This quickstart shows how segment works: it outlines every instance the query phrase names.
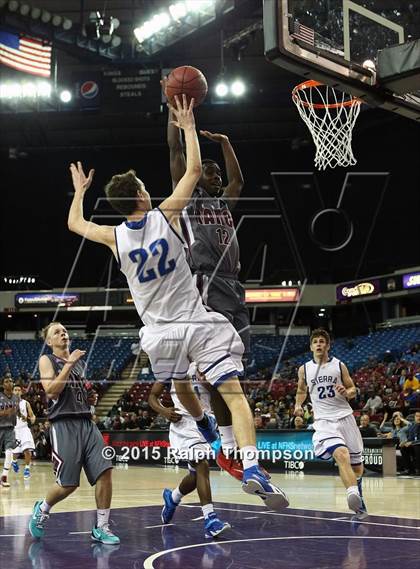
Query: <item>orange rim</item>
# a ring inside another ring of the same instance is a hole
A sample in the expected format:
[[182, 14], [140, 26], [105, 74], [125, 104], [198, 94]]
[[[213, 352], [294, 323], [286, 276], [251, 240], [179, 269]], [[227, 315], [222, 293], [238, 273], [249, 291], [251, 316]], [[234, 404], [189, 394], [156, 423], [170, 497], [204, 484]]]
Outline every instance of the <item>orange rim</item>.
[[298, 92], [308, 88], [311, 88], [321, 86], [325, 86], [325, 84], [315, 80], [308, 80], [297, 85], [293, 88], [292, 93], [292, 100], [298, 99], [303, 106], [307, 107], [311, 107], [317, 109], [333, 108], [348, 107], [363, 103], [364, 102], [357, 98], [350, 95], [351, 99], [338, 103], [330, 103], [326, 104], [320, 103], [314, 103], [312, 104], [305, 101], [299, 97]]

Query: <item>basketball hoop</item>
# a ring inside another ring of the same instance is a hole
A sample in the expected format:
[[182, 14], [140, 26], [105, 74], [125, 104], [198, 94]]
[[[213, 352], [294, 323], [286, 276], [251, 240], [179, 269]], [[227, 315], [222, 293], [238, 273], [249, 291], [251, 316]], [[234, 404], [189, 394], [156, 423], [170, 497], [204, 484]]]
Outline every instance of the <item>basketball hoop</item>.
[[334, 168], [338, 166], [349, 166], [357, 164], [351, 146], [353, 128], [360, 111], [361, 100], [314, 80], [310, 80], [297, 85], [292, 92], [292, 99], [298, 109], [301, 117], [309, 129], [316, 147], [315, 166], [320, 170], [324, 170], [328, 167]]

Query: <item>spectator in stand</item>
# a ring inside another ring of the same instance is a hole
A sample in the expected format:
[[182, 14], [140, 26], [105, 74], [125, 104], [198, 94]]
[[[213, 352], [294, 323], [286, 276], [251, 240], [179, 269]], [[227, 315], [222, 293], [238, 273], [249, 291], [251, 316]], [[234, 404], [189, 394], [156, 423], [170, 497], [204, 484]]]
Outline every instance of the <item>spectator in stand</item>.
[[420, 383], [418, 379], [413, 375], [415, 374], [411, 374], [405, 381], [403, 385], [403, 390], [406, 391], [411, 388], [414, 392], [420, 388]]
[[407, 461], [410, 474], [420, 475], [420, 411], [416, 411], [414, 423], [410, 424], [407, 430], [407, 441], [403, 444], [401, 444], [401, 451], [405, 456]]
[[114, 418], [112, 425], [111, 430], [122, 430], [123, 426], [122, 425], [120, 414], [118, 413]]
[[307, 406], [304, 411], [304, 419], [307, 426], [309, 429], [309, 426], [313, 424], [314, 420], [314, 415], [312, 407]]
[[150, 425], [150, 429], [155, 429], [164, 430], [169, 429], [169, 422], [167, 418], [159, 414], [154, 417], [154, 418]]
[[413, 410], [417, 408], [418, 404], [418, 393], [414, 391], [413, 390], [412, 388], [408, 388], [404, 393], [404, 407], [407, 415], [414, 411]]
[[362, 411], [366, 413], [367, 411], [371, 416], [377, 414], [378, 410], [380, 410], [383, 406], [382, 400], [380, 396], [378, 395], [374, 395], [376, 394], [372, 391], [365, 405], [362, 410]]
[[111, 417], [107, 416], [106, 416], [102, 418], [103, 429], [106, 430], [110, 430], [112, 426], [112, 421]]
[[51, 451], [51, 447], [49, 437], [49, 423], [45, 422], [44, 424], [40, 423], [39, 425], [36, 425], [33, 431], [35, 446], [35, 454], [37, 458], [41, 460], [48, 459]]
[[290, 424], [290, 418], [286, 410], [283, 408], [284, 409], [279, 409], [278, 418], [278, 428], [281, 429], [288, 429]]
[[385, 384], [383, 390], [384, 395], [389, 396], [391, 396], [394, 390], [394, 387], [391, 379], [387, 378], [389, 379], [386, 379]]
[[[401, 456], [401, 465], [398, 470], [400, 474], [405, 474], [409, 472], [409, 462], [406, 449], [400, 447], [408, 441], [408, 429], [411, 424], [403, 418], [402, 414], [398, 411], [393, 414], [391, 424], [391, 430], [388, 432], [384, 426], [387, 416], [385, 412], [384, 418], [379, 428], [386, 438], [397, 438], [398, 440], [397, 450], [400, 450]], [[397, 454], [397, 464], [399, 457], [397, 452]]]
[[295, 429], [296, 420], [299, 416], [301, 418], [303, 423], [304, 423], [304, 410], [302, 409], [298, 409], [294, 415], [290, 418], [289, 427], [291, 429]]
[[401, 387], [403, 387], [405, 382], [407, 378], [407, 371], [404, 367], [402, 370], [401, 368], [400, 374], [401, 374], [398, 382]]
[[359, 429], [362, 436], [362, 438], [375, 437], [377, 437], [377, 432], [375, 427], [371, 425], [370, 424], [370, 419], [369, 415], [365, 414], [361, 416], [360, 421], [360, 425]]
[[137, 421], [138, 428], [141, 430], [149, 429], [152, 423], [152, 420], [149, 414], [149, 410], [143, 410]]
[[138, 425], [138, 418], [136, 414], [131, 412], [127, 420], [124, 424], [124, 429], [129, 430], [136, 430], [139, 428]]
[[256, 408], [255, 410], [254, 419], [254, 423], [255, 429], [259, 430], [264, 428], [264, 426], [260, 408]]
[[396, 411], [400, 411], [402, 412], [404, 408], [404, 404], [400, 397], [398, 392], [394, 391], [384, 407], [384, 409], [385, 413], [389, 416], [395, 412]]
[[295, 418], [294, 425], [294, 429], [298, 430], [302, 430], [306, 429], [305, 421], [304, 420], [302, 416], [296, 416]]

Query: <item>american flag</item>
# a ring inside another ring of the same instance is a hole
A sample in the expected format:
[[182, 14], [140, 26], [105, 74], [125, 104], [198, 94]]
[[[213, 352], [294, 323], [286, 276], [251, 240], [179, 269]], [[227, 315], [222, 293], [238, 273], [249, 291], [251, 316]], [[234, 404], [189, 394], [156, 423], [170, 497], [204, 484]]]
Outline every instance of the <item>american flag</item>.
[[21, 36], [0, 30], [0, 63], [23, 72], [43, 77], [50, 77], [51, 71], [51, 60], [52, 50], [51, 45], [46, 45], [42, 40], [28, 36]]
[[295, 21], [293, 27], [293, 32], [290, 37], [301, 40], [314, 46], [315, 40], [315, 35], [314, 30], [308, 27], [301, 24], [297, 21]]

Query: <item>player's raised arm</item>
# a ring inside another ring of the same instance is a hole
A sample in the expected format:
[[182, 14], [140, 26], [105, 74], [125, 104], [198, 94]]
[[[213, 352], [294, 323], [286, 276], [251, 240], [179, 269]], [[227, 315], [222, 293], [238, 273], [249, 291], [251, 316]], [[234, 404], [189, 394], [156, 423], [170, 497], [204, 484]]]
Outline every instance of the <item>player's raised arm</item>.
[[302, 406], [306, 399], [307, 395], [307, 388], [304, 371], [304, 366], [300, 366], [298, 373], [298, 383], [295, 404], [295, 408], [294, 412], [295, 414], [300, 410], [302, 410]]
[[352, 379], [349, 373], [347, 366], [342, 362], [340, 362], [340, 366], [342, 374], [342, 381], [343, 385], [336, 385], [336, 391], [348, 399], [353, 399], [356, 395], [356, 388]]
[[[173, 187], [174, 189], [186, 171], [186, 162], [183, 145], [182, 134], [182, 130], [173, 124], [176, 119], [176, 117], [169, 106], [167, 129], [167, 139], [170, 155], [170, 170]], [[165, 77], [161, 82], [163, 91], [166, 97], [166, 84], [167, 80]]]
[[68, 217], [68, 226], [69, 230], [89, 240], [107, 245], [113, 252], [116, 256], [116, 249], [114, 231], [114, 227], [96, 224], [84, 218], [83, 207], [84, 196], [91, 184], [93, 179], [94, 171], [91, 169], [87, 178], [85, 174], [81, 162], [77, 162], [77, 165], [73, 163], [70, 166], [73, 184], [75, 192], [73, 198]]
[[221, 146], [224, 158], [226, 171], [228, 180], [228, 184], [223, 191], [223, 197], [228, 198], [227, 203], [230, 210], [234, 208], [241, 193], [244, 183], [242, 172], [234, 150], [227, 135], [219, 133], [212, 133], [208, 131], [200, 130], [200, 134], [205, 137], [214, 142], [218, 142]]
[[180, 101], [175, 95], [176, 107], [170, 107], [176, 118], [173, 122], [176, 127], [184, 130], [186, 149], [186, 169], [184, 174], [178, 183], [171, 196], [160, 205], [160, 209], [164, 212], [169, 222], [175, 226], [179, 226], [179, 215], [181, 211], [188, 203], [201, 174], [201, 157], [199, 144], [195, 126], [195, 121], [193, 111], [194, 100], [193, 98], [188, 106], [186, 96], [182, 95], [182, 105]]

